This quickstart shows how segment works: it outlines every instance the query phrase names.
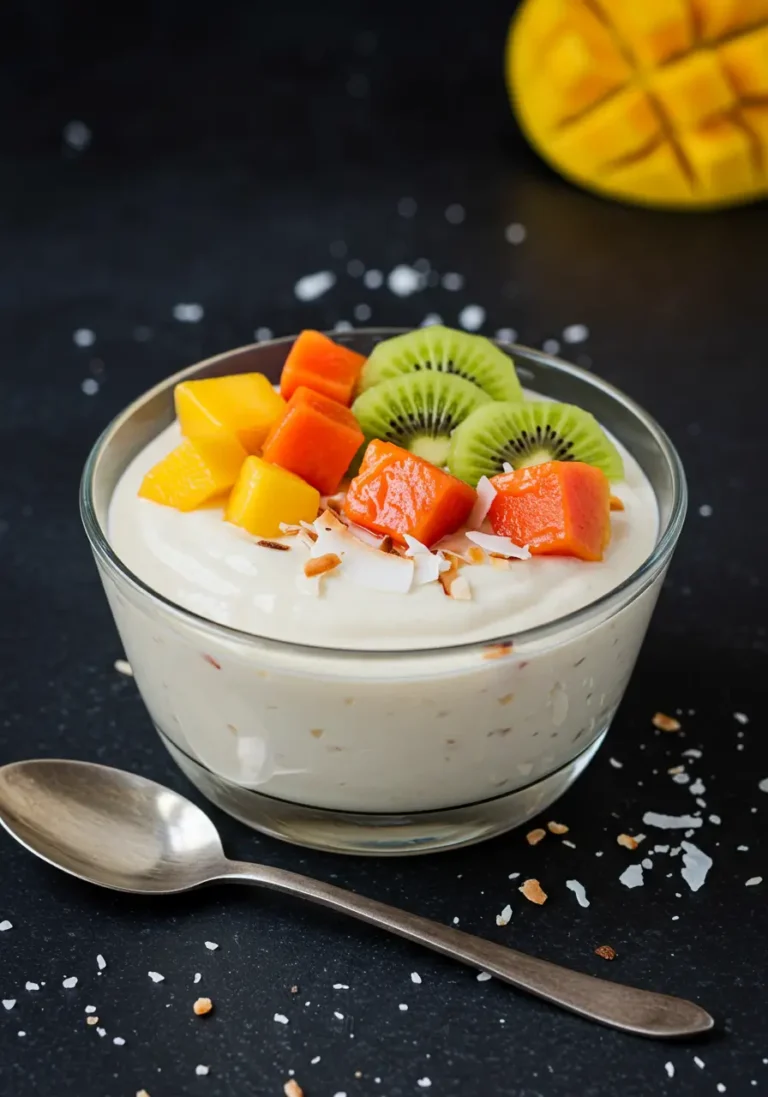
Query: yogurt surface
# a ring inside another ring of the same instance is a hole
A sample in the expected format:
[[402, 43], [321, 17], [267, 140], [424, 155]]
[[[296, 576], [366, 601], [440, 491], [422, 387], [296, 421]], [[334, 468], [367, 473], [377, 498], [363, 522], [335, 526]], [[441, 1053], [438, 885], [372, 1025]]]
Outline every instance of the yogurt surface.
[[658, 537], [659, 519], [654, 492], [637, 462], [619, 445], [625, 468], [625, 480], [612, 486], [626, 508], [611, 515], [612, 538], [602, 563], [587, 563], [568, 557], [537, 557], [515, 563], [507, 572], [485, 565], [464, 568], [473, 593], [469, 602], [447, 598], [438, 582], [414, 587], [405, 595], [360, 588], [343, 575], [343, 569], [324, 577], [320, 596], [308, 591], [302, 568], [310, 553], [296, 538], [286, 539], [291, 551], [275, 551], [256, 545], [258, 539], [223, 521], [221, 505], [185, 513], [137, 497], [145, 472], [180, 442], [179, 427], [175, 422], [138, 454], [120, 479], [110, 504], [108, 532], [113, 549], [135, 575], [169, 600], [206, 618], [258, 636], [327, 647], [373, 650], [417, 649], [491, 640], [553, 621], [602, 597], [627, 579], [651, 553]]

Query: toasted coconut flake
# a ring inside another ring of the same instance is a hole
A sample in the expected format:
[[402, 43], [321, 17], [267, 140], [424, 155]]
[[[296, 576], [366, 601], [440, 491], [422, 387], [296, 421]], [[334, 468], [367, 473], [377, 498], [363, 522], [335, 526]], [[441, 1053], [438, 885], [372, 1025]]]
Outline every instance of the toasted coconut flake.
[[637, 840], [633, 837], [624, 833], [622, 833], [617, 836], [617, 843], [624, 848], [631, 850], [636, 850], [639, 844]]
[[328, 510], [315, 523], [317, 540], [310, 550], [311, 556], [316, 559], [331, 554], [340, 558], [343, 577], [360, 586], [392, 593], [407, 593], [412, 585], [415, 565], [413, 560], [390, 553], [384, 553], [360, 540]]
[[513, 653], [513, 644], [509, 642], [507, 643], [501, 643], [488, 646], [483, 653], [483, 659], [492, 660], [505, 658]]
[[455, 600], [472, 600], [472, 595], [471, 588], [467, 580], [464, 576], [459, 575], [455, 577], [450, 586], [448, 593], [451, 598]]
[[284, 536], [295, 536], [303, 527], [299, 524], [292, 524], [281, 522], [279, 525], [279, 529]]
[[492, 555], [490, 557], [490, 562], [491, 566], [498, 570], [509, 571], [512, 567], [512, 562], [508, 559]]
[[468, 530], [466, 535], [469, 540], [489, 552], [493, 552], [508, 558], [523, 559], [529, 559], [531, 554], [528, 548], [516, 545], [510, 538], [473, 530]]
[[610, 961], [615, 959], [617, 955], [616, 951], [611, 945], [600, 945], [594, 950], [596, 955], [606, 960]]
[[284, 1090], [285, 1097], [304, 1097], [303, 1090], [294, 1079], [291, 1079], [285, 1083], [283, 1088]]
[[547, 829], [552, 833], [556, 835], [562, 835], [568, 833], [569, 829], [567, 825], [552, 821], [547, 823]]
[[543, 890], [538, 879], [531, 878], [526, 880], [522, 886], [518, 890], [530, 901], [538, 905], [542, 905], [547, 899], [547, 895]]
[[388, 553], [392, 551], [393, 547], [393, 541], [390, 535], [387, 534], [382, 538], [377, 547], [379, 551], [387, 552]]
[[342, 496], [331, 496], [326, 499], [326, 508], [337, 514], [341, 513], [344, 498], [343, 494]]
[[381, 549], [383, 543], [388, 537], [391, 546], [392, 540], [389, 535], [383, 536], [375, 533], [355, 523], [349, 523], [346, 527], [356, 538], [365, 544], [377, 549]]
[[334, 553], [327, 553], [321, 556], [311, 558], [304, 563], [304, 573], [307, 578], [323, 575], [339, 567], [342, 562], [340, 556]]
[[611, 493], [609, 501], [611, 511], [625, 511], [625, 505], [623, 501], [617, 496]]
[[681, 725], [678, 720], [661, 712], [657, 712], [653, 717], [652, 722], [657, 729], [666, 732], [676, 732], [681, 729]]
[[484, 550], [477, 546], [473, 546], [468, 549], [467, 556], [468, 562], [473, 565], [481, 565], [485, 563], [487, 558]]
[[438, 580], [440, 573], [440, 557], [434, 553], [425, 545], [412, 536], [405, 533], [404, 537], [407, 545], [406, 556], [412, 558], [414, 562], [414, 581], [416, 585], [421, 585]]
[[526, 840], [530, 846], [535, 846], [546, 837], [546, 831], [542, 828], [534, 828], [526, 834]]
[[467, 524], [470, 529], [479, 529], [485, 519], [497, 493], [494, 486], [486, 476], [482, 476], [478, 482], [476, 490], [477, 492], [477, 498], [468, 519]]
[[211, 999], [206, 997], [200, 997], [193, 1003], [193, 1012], [198, 1016], [202, 1016], [211, 1012], [213, 1008], [213, 1004]]
[[290, 551], [290, 546], [273, 540], [261, 539], [256, 542], [257, 546], [278, 551]]

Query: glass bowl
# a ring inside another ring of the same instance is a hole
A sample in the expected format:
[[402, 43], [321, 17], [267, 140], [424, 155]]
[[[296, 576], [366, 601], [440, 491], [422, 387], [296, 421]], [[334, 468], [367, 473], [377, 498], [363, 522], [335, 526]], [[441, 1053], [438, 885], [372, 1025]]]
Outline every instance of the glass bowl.
[[[81, 485], [81, 514], [109, 603], [140, 692], [161, 739], [187, 777], [216, 805], [254, 828], [299, 845], [358, 854], [408, 854], [444, 849], [480, 841], [526, 822], [567, 790], [599, 749], [626, 688], [684, 520], [687, 491], [681, 461], [665, 433], [645, 411], [615, 388], [577, 367], [530, 348], [510, 347], [524, 386], [591, 411], [638, 461], [656, 492], [661, 528], [655, 548], [639, 569], [614, 590], [580, 610], [539, 627], [489, 641], [403, 651], [357, 651], [286, 642], [244, 633], [203, 618], [168, 600], [130, 571], [112, 550], [107, 533], [108, 506], [119, 477], [136, 454], [174, 419], [173, 390], [179, 380], [255, 371], [277, 380], [293, 337], [227, 351], [168, 378], [135, 401], [108, 426], [88, 457]], [[400, 331], [376, 329], [333, 334], [335, 339], [363, 353]]]

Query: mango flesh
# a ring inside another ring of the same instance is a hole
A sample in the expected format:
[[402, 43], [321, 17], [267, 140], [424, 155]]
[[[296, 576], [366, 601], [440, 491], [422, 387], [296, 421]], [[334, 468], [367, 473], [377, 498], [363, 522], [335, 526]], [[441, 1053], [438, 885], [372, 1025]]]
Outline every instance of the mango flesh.
[[755, 200], [768, 194], [768, 0], [524, 0], [512, 25], [507, 44], [507, 81], [517, 117], [530, 142], [559, 172], [579, 184], [620, 200], [663, 207], [708, 208]]
[[182, 382], [176, 386], [174, 396], [177, 416], [184, 436], [192, 439], [228, 436], [235, 437], [249, 454], [258, 453], [271, 427], [285, 413], [286, 403], [265, 375], [250, 373]]
[[221, 496], [234, 485], [247, 454], [236, 438], [229, 436], [211, 439], [186, 439], [152, 468], [145, 476], [138, 493], [142, 498], [183, 511], [191, 511]]
[[303, 521], [311, 522], [316, 519], [320, 501], [320, 492], [294, 474], [255, 456], [249, 456], [245, 461], [229, 498], [225, 512], [225, 519], [256, 536], [269, 539], [282, 536], [281, 524], [296, 525]]

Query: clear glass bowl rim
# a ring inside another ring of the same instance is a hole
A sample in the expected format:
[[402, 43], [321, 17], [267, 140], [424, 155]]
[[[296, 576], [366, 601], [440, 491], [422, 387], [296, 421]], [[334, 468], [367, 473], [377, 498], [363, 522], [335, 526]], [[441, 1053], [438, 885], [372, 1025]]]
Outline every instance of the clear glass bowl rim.
[[[305, 656], [373, 661], [411, 660], [426, 656], [433, 658], [456, 656], [461, 653], [480, 653], [492, 646], [509, 643], [517, 647], [557, 637], [557, 633], [583, 625], [588, 626], [590, 619], [604, 613], [612, 615], [637, 598], [649, 587], [668, 562], [679, 538], [687, 508], [687, 485], [681, 460], [666, 432], [647, 411], [616, 387], [587, 371], [545, 352], [519, 344], [498, 344], [514, 357], [516, 351], [550, 369], [562, 371], [598, 389], [621, 405], [638, 420], [653, 438], [667, 462], [672, 476], [673, 498], [669, 518], [652, 552], [635, 571], [613, 590], [577, 610], [536, 627], [479, 641], [403, 649], [365, 649], [308, 644], [268, 637], [239, 630], [211, 620], [179, 605], [153, 589], [130, 570], [113, 550], [97, 515], [93, 495], [94, 477], [99, 459], [109, 446], [113, 434], [149, 400], [209, 366], [240, 352], [259, 347], [293, 344], [295, 334], [255, 344], [248, 344], [219, 353], [185, 368], [160, 382], [134, 400], [109, 423], [95, 443], [86, 461], [81, 480], [79, 497], [81, 518], [93, 553], [105, 568], [168, 614], [241, 645], [285, 651], [292, 650]], [[413, 329], [405, 328], [368, 328], [344, 331], [344, 337], [390, 338]], [[339, 338], [339, 332], [328, 331], [329, 336]]]

